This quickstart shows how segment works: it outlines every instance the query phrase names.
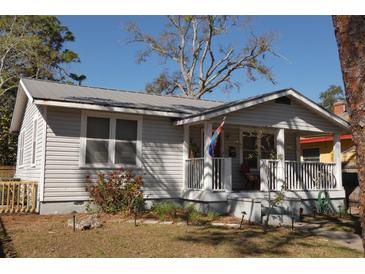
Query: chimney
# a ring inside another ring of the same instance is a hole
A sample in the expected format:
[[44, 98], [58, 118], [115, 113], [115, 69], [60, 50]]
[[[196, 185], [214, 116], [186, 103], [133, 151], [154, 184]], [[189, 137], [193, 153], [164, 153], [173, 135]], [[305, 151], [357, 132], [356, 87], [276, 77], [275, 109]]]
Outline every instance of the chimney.
[[333, 107], [333, 111], [336, 115], [340, 115], [346, 112], [346, 102], [343, 100], [339, 101], [338, 101], [334, 103]]

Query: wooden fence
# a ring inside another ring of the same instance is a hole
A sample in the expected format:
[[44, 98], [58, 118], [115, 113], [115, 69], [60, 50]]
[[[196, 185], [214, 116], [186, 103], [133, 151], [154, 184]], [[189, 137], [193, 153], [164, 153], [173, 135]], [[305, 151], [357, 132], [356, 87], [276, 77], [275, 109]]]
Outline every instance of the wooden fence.
[[0, 213], [7, 213], [30, 212], [35, 212], [36, 208], [37, 198], [37, 191], [38, 185], [36, 182], [28, 181], [18, 181], [0, 182]]

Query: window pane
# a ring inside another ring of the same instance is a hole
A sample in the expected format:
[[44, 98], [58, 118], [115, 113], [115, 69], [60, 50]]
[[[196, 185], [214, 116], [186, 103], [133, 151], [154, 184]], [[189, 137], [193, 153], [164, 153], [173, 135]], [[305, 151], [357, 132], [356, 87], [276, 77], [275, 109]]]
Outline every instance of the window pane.
[[137, 140], [137, 121], [129, 120], [123, 120], [117, 119], [116, 122], [116, 140], [122, 140], [133, 141]]
[[319, 148], [313, 148], [311, 149], [303, 149], [303, 160], [306, 161], [320, 161], [320, 153]]
[[257, 148], [256, 144], [257, 138], [255, 134], [251, 134], [253, 135], [243, 135], [243, 149], [246, 150], [256, 150]]
[[108, 118], [104, 118], [88, 117], [87, 120], [87, 138], [110, 139], [109, 138], [109, 123], [110, 123]]
[[36, 155], [35, 157], [36, 151], [36, 146], [37, 130], [37, 120], [34, 120], [33, 129], [33, 135], [32, 152], [32, 164], [35, 164], [35, 159]]
[[118, 164], [126, 164], [135, 165], [136, 163], [136, 142], [126, 142], [116, 141], [115, 148], [115, 163]]
[[243, 163], [245, 163], [251, 168], [258, 168], [257, 164], [258, 154], [257, 156], [257, 151], [243, 151]]
[[108, 163], [108, 141], [92, 140], [87, 140], [86, 145], [86, 157], [85, 162], [88, 164], [101, 163], [106, 164], [104, 163]]

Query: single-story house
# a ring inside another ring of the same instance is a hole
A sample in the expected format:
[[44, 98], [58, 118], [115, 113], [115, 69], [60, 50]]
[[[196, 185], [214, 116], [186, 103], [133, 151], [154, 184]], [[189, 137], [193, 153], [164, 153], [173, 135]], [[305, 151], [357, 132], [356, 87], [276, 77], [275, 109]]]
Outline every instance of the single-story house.
[[[216, 210], [241, 216], [241, 211], [246, 211], [248, 220], [259, 221], [266, 212], [270, 198], [284, 187], [286, 201], [281, 207], [285, 210], [312, 212], [320, 190], [325, 190], [329, 193], [332, 209], [337, 210], [338, 205], [342, 205], [345, 195], [341, 180], [341, 150], [340, 135], [349, 133], [349, 126], [346, 121], [324, 109], [292, 88], [276, 91], [245, 99], [228, 103], [171, 96], [164, 96], [101, 88], [79, 86], [54, 82], [22, 78], [20, 82], [10, 130], [19, 134], [16, 176], [23, 180], [34, 180], [39, 183], [38, 208], [40, 214], [62, 213], [84, 210], [89, 197], [85, 187], [85, 176], [95, 176], [98, 171], [109, 171], [120, 167], [132, 169], [143, 178], [146, 200], [173, 199], [177, 201], [194, 203], [203, 210]], [[333, 135], [334, 162], [329, 163], [300, 161], [300, 137], [315, 135]], [[207, 153], [212, 133], [225, 117], [224, 132], [220, 135], [213, 158]]]

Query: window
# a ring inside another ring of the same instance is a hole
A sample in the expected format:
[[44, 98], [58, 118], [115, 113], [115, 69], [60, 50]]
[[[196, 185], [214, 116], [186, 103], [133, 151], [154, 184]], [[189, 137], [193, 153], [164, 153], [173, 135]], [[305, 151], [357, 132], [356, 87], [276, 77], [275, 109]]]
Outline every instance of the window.
[[137, 134], [137, 121], [127, 120], [123, 120], [117, 119], [116, 122], [115, 146], [115, 163], [118, 164], [122, 163], [127, 164], [136, 165], [136, 156]]
[[251, 168], [258, 168], [258, 163], [257, 142], [257, 135], [254, 133], [244, 133], [242, 139], [242, 147], [243, 159], [243, 163], [247, 163], [248, 167]]
[[320, 152], [319, 148], [311, 148], [309, 149], [303, 149], [303, 160], [306, 161], [312, 161], [319, 162], [320, 160]]
[[37, 119], [34, 119], [33, 124], [33, 129], [32, 144], [32, 148], [31, 161], [31, 165], [34, 166], [36, 165], [36, 152], [37, 136]]
[[24, 141], [25, 135], [25, 131], [22, 131], [19, 136], [19, 157], [18, 155], [19, 159], [19, 166], [22, 166], [24, 163], [24, 145], [25, 145]]
[[135, 117], [128, 115], [112, 115], [108, 117], [98, 114], [88, 116], [87, 113], [83, 113], [82, 126], [82, 142], [81, 165], [98, 167], [99, 166], [115, 167], [124, 166], [139, 166], [139, 161], [140, 157], [139, 153], [141, 145], [140, 126], [141, 119], [139, 117]]
[[88, 164], [102, 163], [104, 164], [108, 163], [109, 155], [109, 139], [110, 123], [110, 119], [106, 118], [88, 117], [87, 120], [86, 146], [86, 150], [85, 163]]

